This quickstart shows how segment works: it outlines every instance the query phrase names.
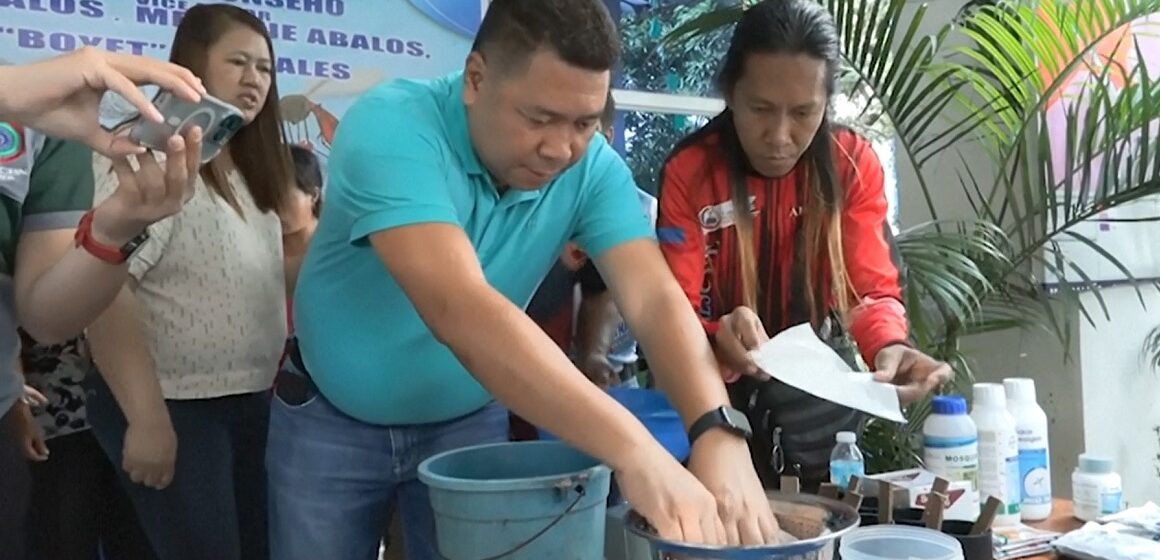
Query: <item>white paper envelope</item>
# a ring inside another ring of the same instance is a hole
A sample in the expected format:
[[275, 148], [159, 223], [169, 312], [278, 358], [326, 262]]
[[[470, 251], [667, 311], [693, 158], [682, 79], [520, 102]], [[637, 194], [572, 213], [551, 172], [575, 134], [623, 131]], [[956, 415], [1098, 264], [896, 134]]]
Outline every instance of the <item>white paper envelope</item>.
[[820, 340], [809, 324], [802, 324], [783, 331], [749, 354], [761, 369], [780, 381], [823, 399], [886, 419], [902, 423], [906, 422], [901, 410], [896, 387], [890, 384], [874, 381], [872, 374], [854, 371], [833, 349]]

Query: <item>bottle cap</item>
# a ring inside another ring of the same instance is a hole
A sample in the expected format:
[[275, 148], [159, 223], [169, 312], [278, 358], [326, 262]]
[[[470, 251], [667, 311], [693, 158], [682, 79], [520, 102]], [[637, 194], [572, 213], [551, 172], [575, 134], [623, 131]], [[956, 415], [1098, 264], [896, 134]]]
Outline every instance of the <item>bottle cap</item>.
[[857, 437], [854, 432], [846, 431], [842, 431], [836, 433], [836, 441], [839, 443], [849, 444], [853, 444], [857, 442]]
[[1034, 403], [1036, 400], [1036, 390], [1034, 380], [1027, 378], [1006, 378], [1003, 383], [1009, 400], [1019, 403]]
[[974, 406], [977, 408], [1006, 408], [1006, 391], [1003, 385], [996, 383], [976, 383], [973, 387]]
[[967, 415], [967, 403], [964, 397], [957, 395], [949, 395], [945, 396], [937, 396], [932, 399], [932, 409], [933, 413], [943, 415]]
[[1114, 460], [1106, 457], [1084, 453], [1079, 456], [1079, 470], [1084, 473], [1101, 474], [1105, 474], [1114, 472]]

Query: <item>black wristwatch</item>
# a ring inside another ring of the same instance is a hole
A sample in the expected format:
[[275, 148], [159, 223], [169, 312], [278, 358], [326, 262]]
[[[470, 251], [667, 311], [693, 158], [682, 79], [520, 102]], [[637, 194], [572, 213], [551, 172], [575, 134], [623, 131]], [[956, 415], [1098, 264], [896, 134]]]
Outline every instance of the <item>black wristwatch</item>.
[[706, 413], [693, 423], [689, 430], [689, 441], [691, 446], [704, 433], [714, 428], [721, 428], [748, 440], [752, 435], [751, 425], [745, 414], [733, 408], [721, 406]]

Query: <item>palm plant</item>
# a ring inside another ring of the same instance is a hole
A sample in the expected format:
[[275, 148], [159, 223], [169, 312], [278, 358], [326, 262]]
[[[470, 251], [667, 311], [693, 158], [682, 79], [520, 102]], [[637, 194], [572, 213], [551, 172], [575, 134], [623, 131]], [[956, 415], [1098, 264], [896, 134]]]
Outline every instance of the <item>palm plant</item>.
[[[954, 365], [960, 392], [973, 380], [970, 364], [959, 348], [963, 336], [1012, 328], [1045, 328], [1067, 345], [1075, 309], [1092, 320], [1078, 294], [1091, 290], [1102, 313], [1107, 314], [1097, 283], [1069, 256], [1068, 245], [1086, 247], [1104, 257], [1131, 280], [1130, 270], [1074, 227], [1109, 209], [1160, 192], [1160, 154], [1149, 135], [1149, 126], [1160, 117], [1160, 83], [1145, 69], [1136, 38], [1124, 32], [1126, 25], [1160, 11], [1160, 0], [999, 0], [993, 3], [974, 3], [933, 34], [922, 34], [927, 7], [902, 0], [819, 0], [831, 10], [843, 35], [843, 81], [867, 102], [854, 128], [884, 119], [894, 128], [899, 159], [915, 169], [914, 183], [901, 186], [920, 190], [930, 220], [898, 235], [908, 287], [908, 304], [915, 341], [923, 350]], [[878, 470], [917, 465], [917, 432], [930, 406], [920, 402], [908, 409], [909, 425], [872, 423], [864, 440]], [[666, 39], [674, 48], [699, 35], [737, 21], [744, 8], [737, 6], [710, 12], [673, 31]], [[938, 202], [957, 189], [974, 214], [967, 219], [948, 220]], [[935, 166], [948, 155], [962, 163], [953, 180]], [[990, 169], [966, 165], [970, 151], [984, 154]], [[1062, 112], [1053, 113], [1052, 101], [1066, 100]], [[1067, 141], [1053, 144], [1050, 136], [1063, 134]], [[1141, 63], [1127, 64], [1132, 52]], [[1058, 280], [1049, 291], [1044, 281]]]

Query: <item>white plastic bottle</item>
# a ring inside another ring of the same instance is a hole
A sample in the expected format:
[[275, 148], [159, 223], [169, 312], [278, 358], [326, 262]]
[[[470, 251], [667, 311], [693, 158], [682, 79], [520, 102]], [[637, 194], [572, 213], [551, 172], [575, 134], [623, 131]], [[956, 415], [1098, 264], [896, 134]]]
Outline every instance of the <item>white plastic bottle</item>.
[[855, 432], [843, 431], [836, 434], [837, 445], [833, 449], [830, 460], [831, 482], [837, 485], [844, 490], [848, 488], [852, 476], [864, 477], [865, 473], [865, 466], [864, 457], [857, 445], [857, 436]]
[[1015, 420], [1019, 441], [1019, 457], [1021, 484], [1021, 516], [1023, 521], [1040, 521], [1048, 518], [1052, 510], [1052, 491], [1047, 416], [1041, 407], [1037, 404], [1034, 380], [1025, 378], [1009, 378], [1004, 380], [1008, 409]]
[[932, 413], [923, 424], [924, 454], [924, 463], [927, 470], [950, 481], [969, 481], [973, 492], [978, 490], [978, 432], [975, 424], [967, 413], [967, 404], [965, 398], [957, 396], [936, 396], [932, 402]]
[[974, 385], [974, 399], [971, 416], [978, 430], [979, 472], [979, 494], [982, 503], [992, 496], [1002, 501], [1003, 505], [994, 520], [995, 526], [1010, 526], [1020, 523], [1021, 486], [1020, 480], [1018, 439], [1014, 417], [1007, 411], [1006, 393], [1003, 385], [995, 383], [979, 383]]
[[1072, 482], [1075, 518], [1084, 521], [1093, 521], [1103, 516], [1120, 512], [1123, 508], [1122, 481], [1120, 475], [1114, 472], [1114, 460], [1086, 453], [1079, 456], [1079, 465], [1072, 475]]

